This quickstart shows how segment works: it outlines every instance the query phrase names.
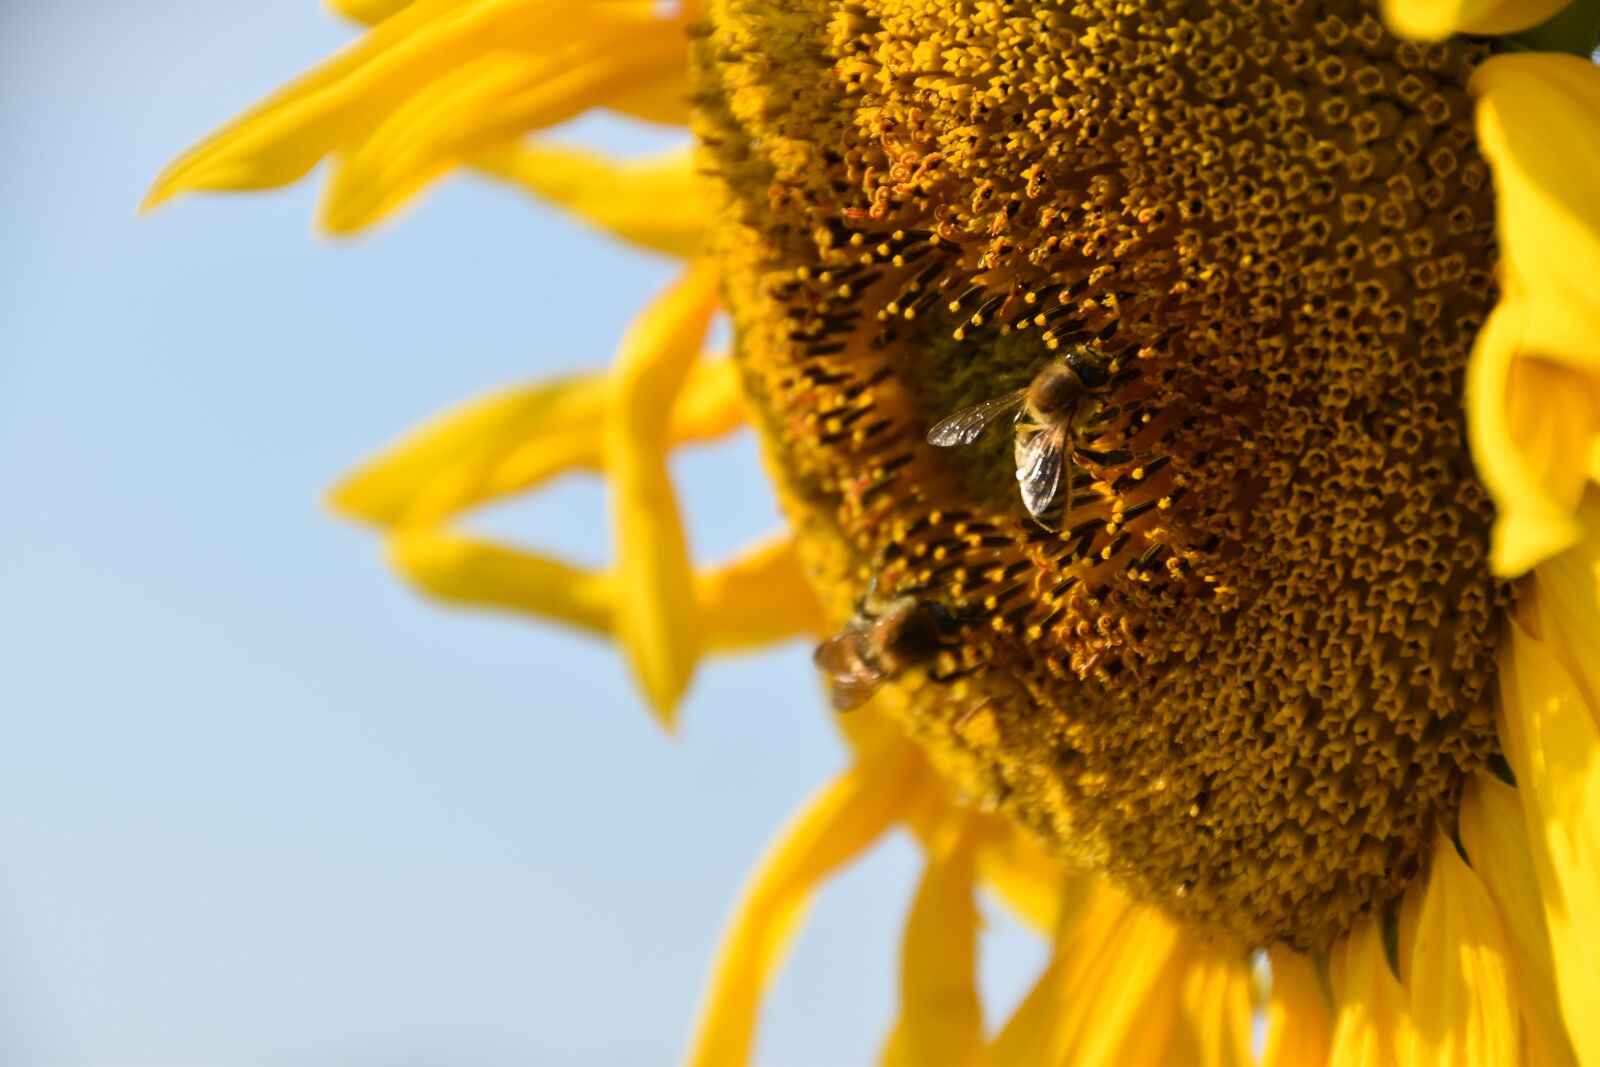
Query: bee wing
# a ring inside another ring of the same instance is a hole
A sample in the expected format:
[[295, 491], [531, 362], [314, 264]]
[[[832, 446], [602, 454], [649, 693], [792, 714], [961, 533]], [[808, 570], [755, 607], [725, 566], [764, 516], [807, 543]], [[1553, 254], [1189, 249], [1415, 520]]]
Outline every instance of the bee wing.
[[830, 702], [835, 711], [850, 711], [866, 702], [878, 689], [882, 683], [883, 679], [872, 673], [853, 673], [851, 674], [835, 674], [830, 681]]
[[928, 432], [926, 439], [932, 445], [944, 447], [970, 444], [977, 439], [987, 425], [996, 418], [1021, 406], [1025, 391], [1020, 389], [995, 398], [961, 409], [937, 423]]
[[1032, 516], [1037, 519], [1047, 511], [1057, 495], [1061, 480], [1066, 428], [1060, 424], [1034, 431], [1026, 437], [1019, 436], [1016, 447], [1017, 470], [1016, 475], [1025, 505]]
[[828, 639], [818, 645], [813, 654], [813, 662], [820, 669], [835, 675], [852, 673], [861, 669], [863, 665], [859, 647], [859, 633], [852, 629]]

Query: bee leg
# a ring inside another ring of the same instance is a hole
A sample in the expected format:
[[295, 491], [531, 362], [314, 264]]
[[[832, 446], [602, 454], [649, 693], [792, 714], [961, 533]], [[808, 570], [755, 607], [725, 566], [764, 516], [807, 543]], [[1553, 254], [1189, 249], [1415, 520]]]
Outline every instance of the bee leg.
[[1104, 451], [1084, 448], [1074, 448], [1073, 453], [1073, 458], [1075, 462], [1081, 457], [1101, 466], [1119, 466], [1134, 462], [1141, 457], [1141, 454], [1129, 450], [1121, 449], [1108, 450]]
[[993, 698], [986, 696], [965, 708], [951, 723], [951, 730], [960, 731], [973, 717], [993, 703]]

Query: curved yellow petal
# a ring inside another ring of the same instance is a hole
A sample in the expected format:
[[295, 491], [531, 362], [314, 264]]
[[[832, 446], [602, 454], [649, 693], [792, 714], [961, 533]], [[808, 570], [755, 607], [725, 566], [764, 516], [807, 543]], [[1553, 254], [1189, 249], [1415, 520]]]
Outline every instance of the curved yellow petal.
[[1499, 915], [1477, 875], [1463, 862], [1449, 838], [1439, 835], [1427, 878], [1408, 979], [1412, 1025], [1407, 1031], [1412, 1050], [1409, 1058], [1414, 1064], [1450, 1067], [1460, 1064], [1513, 1064], [1519, 1060], [1520, 1038], [1508, 966], [1506, 940]]
[[479, 504], [527, 489], [562, 471], [599, 467], [599, 441], [609, 384], [604, 374], [558, 379], [492, 393], [438, 416], [341, 480], [330, 493], [330, 505], [342, 514], [383, 526], [430, 523]]
[[1520, 1006], [1528, 1037], [1528, 1062], [1559, 1067], [1576, 1063], [1560, 1013], [1550, 941], [1517, 789], [1491, 776], [1479, 775], [1470, 780], [1464, 792], [1460, 814], [1461, 838], [1471, 863], [1497, 907], [1507, 935], [1507, 951], [1515, 1000]]
[[320, 222], [331, 234], [353, 233], [378, 221], [437, 178], [497, 146], [516, 143], [527, 133], [563, 122], [622, 94], [671, 78], [686, 65], [686, 28], [678, 20], [624, 16], [596, 4], [567, 10], [557, 32], [549, 32], [545, 48], [530, 51], [498, 50], [469, 58], [441, 72], [385, 112], [380, 121], [350, 140], [340, 153], [325, 192]]
[[687, 92], [687, 16], [643, 3], [593, 4], [567, 0], [342, 0], [340, 10], [374, 25], [359, 41], [250, 109], [186, 152], [158, 177], [142, 205], [146, 210], [181, 192], [266, 189], [292, 183], [330, 155], [337, 163], [323, 200], [322, 221], [329, 232], [345, 234], [373, 224], [441, 175], [475, 157], [598, 106], [667, 121], [683, 117]]
[[[469, 508], [534, 488], [554, 476], [571, 471], [598, 471], [602, 465], [601, 431], [610, 385], [605, 373], [550, 380], [494, 392], [436, 417], [342, 479], [329, 495], [330, 506], [344, 515], [380, 526], [433, 523]], [[737, 371], [731, 360], [720, 358], [698, 360], [672, 410], [667, 439], [672, 446], [724, 436], [743, 423], [743, 407]]]
[[[1549, 935], [1563, 1017], [1580, 1064], [1600, 1064], [1600, 967], [1600, 823], [1600, 730], [1592, 697], [1596, 667], [1592, 644], [1577, 662], [1562, 653], [1555, 641], [1594, 632], [1600, 606], [1594, 599], [1594, 584], [1574, 592], [1572, 603], [1563, 605], [1547, 582], [1540, 580], [1533, 590], [1524, 589], [1521, 606], [1534, 629], [1512, 620], [1501, 648], [1499, 734], [1516, 777]], [[1593, 575], [1600, 550], [1600, 539], [1592, 534], [1568, 554], [1574, 569]], [[1595, 492], [1590, 492], [1585, 509], [1594, 512]], [[1535, 573], [1542, 580], [1548, 562]]]
[[935, 1064], [976, 1065], [982, 1050], [982, 1014], [975, 974], [979, 916], [973, 892], [976, 828], [966, 816], [956, 814], [948, 818], [930, 846], [926, 868], [915, 897], [905, 931], [900, 971], [901, 1009], [881, 1061], [889, 1067], [927, 1067]]
[[[565, 623], [604, 636], [611, 636], [618, 584], [613, 574], [589, 571], [549, 556], [436, 527], [411, 526], [394, 531], [384, 544], [393, 567], [421, 591], [455, 605], [504, 610]], [[719, 653], [739, 652], [814, 632], [822, 615], [800, 574], [792, 540], [776, 537], [751, 546], [725, 564], [694, 573], [695, 600], [704, 621], [707, 650]]]
[[1582, 531], [1572, 513], [1590, 474], [1584, 457], [1593, 443], [1595, 419], [1600, 410], [1582, 372], [1520, 353], [1529, 310], [1516, 279], [1508, 279], [1508, 290], [1477, 339], [1469, 370], [1467, 392], [1469, 436], [1479, 474], [1498, 506], [1491, 541], [1491, 566], [1502, 575], [1518, 575], [1576, 543]]
[[1382, 11], [1385, 20], [1393, 31], [1402, 36], [1431, 41], [1441, 40], [1453, 34], [1460, 33], [1494, 36], [1511, 33], [1538, 25], [1566, 6], [1569, 0], [1383, 0]]
[[898, 741], [863, 755], [858, 763], [814, 797], [771, 844], [744, 891], [723, 938], [705, 993], [686, 1061], [692, 1067], [736, 1067], [749, 1062], [760, 998], [776, 971], [818, 884], [876, 842], [914, 800], [924, 765], [908, 742]]
[[636, 320], [620, 348], [611, 375], [602, 440], [612, 504], [619, 595], [615, 618], [617, 639], [657, 717], [670, 728], [678, 700], [689, 682], [702, 640], [695, 604], [690, 558], [667, 465], [669, 414], [698, 354], [717, 302], [716, 273], [702, 265], [692, 268]]
[[1544, 357], [1591, 368], [1600, 367], [1600, 344], [1594, 336], [1594, 324], [1600, 321], [1600, 294], [1592, 283], [1600, 264], [1600, 203], [1593, 194], [1600, 170], [1600, 68], [1585, 60], [1566, 55], [1516, 54], [1492, 57], [1475, 71], [1468, 88], [1476, 100], [1479, 143], [1493, 170], [1497, 194], [1498, 232], [1510, 271], [1519, 278], [1531, 304], [1525, 344]]
[[1267, 1035], [1262, 1063], [1264, 1067], [1326, 1067], [1332, 1050], [1328, 1006], [1315, 963], [1306, 955], [1281, 946], [1270, 950], [1271, 983], [1266, 1012]]
[[608, 575], [585, 571], [566, 562], [436, 529], [410, 529], [397, 532], [385, 543], [392, 567], [424, 592], [443, 601], [467, 606], [500, 608], [557, 621], [606, 636], [610, 631], [616, 582]]
[[1470, 372], [1468, 410], [1474, 457], [1499, 510], [1492, 560], [1499, 573], [1515, 575], [1576, 542], [1579, 532], [1571, 516], [1586, 485], [1600, 470], [1600, 291], [1592, 282], [1600, 273], [1600, 200], [1592, 192], [1600, 183], [1600, 69], [1578, 57], [1542, 53], [1494, 56], [1475, 72], [1469, 88], [1477, 100], [1478, 141], [1495, 174], [1504, 297], [1475, 345]]
[[706, 205], [693, 170], [690, 149], [684, 148], [646, 159], [621, 161], [578, 149], [512, 144], [498, 147], [476, 157], [473, 162], [480, 169], [554, 203], [612, 235], [637, 246], [687, 259], [702, 251]]
[[1405, 1039], [1410, 1020], [1405, 993], [1392, 971], [1384, 950], [1380, 920], [1368, 919], [1359, 923], [1332, 951], [1330, 963], [1332, 993], [1336, 1010], [1329, 1063], [1333, 1067], [1383, 1067], [1410, 1062], [1401, 1055], [1411, 1044]]
[[406, 98], [437, 76], [490, 49], [519, 47], [547, 35], [564, 11], [577, 8], [574, 0], [416, 0], [366, 33], [360, 40], [250, 109], [186, 152], [159, 176], [143, 204], [149, 208], [180, 192], [264, 189], [296, 181], [341, 145], [367, 131]]
[[806, 576], [792, 538], [779, 534], [745, 550], [724, 566], [695, 573], [695, 595], [703, 622], [705, 648], [720, 653], [744, 651], [799, 636], [816, 636], [826, 628], [821, 608]]

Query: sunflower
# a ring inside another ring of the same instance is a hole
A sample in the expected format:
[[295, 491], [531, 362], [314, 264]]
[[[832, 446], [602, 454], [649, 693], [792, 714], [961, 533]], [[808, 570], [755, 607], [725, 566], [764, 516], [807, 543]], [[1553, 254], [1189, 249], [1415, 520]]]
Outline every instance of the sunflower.
[[[560, 620], [613, 639], [664, 726], [703, 656], [806, 635], [818, 641], [853, 758], [782, 830], [734, 910], [689, 1047], [690, 1063], [747, 1061], [761, 998], [817, 886], [895, 826], [911, 829], [927, 861], [904, 931], [900, 1011], [881, 1053], [886, 1063], [1247, 1063], [1259, 1022], [1266, 1063], [1600, 1063], [1600, 545], [1600, 86], [1594, 5], [1547, 0], [1283, 0], [1071, 5], [860, 0], [708, 0], [704, 9], [611, 0], [351, 0], [334, 6], [371, 26], [356, 43], [179, 158], [149, 194], [278, 187], [330, 161], [321, 224], [332, 233], [358, 232], [462, 168], [514, 183], [627, 241], [683, 258], [684, 272], [630, 327], [607, 373], [511, 388], [448, 414], [381, 454], [334, 490], [335, 508], [380, 530], [396, 569], [435, 597]], [[692, 565], [666, 464], [671, 449], [745, 424], [760, 434], [790, 528], [718, 567]], [[576, 470], [600, 472], [613, 495], [613, 561], [603, 572], [458, 532], [462, 513]], [[1052, 941], [1052, 959], [1009, 1021], [985, 1034], [974, 972], [978, 887], [990, 887]], [[694, 149], [630, 162], [550, 146], [540, 133], [594, 107], [694, 129]], [[735, 325], [732, 358], [703, 351], [719, 305]]]

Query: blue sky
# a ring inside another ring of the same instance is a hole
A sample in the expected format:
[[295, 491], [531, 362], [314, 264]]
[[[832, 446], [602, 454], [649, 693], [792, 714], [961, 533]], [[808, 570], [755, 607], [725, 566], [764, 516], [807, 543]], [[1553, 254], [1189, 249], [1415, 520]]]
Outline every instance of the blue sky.
[[[509, 191], [465, 180], [446, 183], [397, 223], [359, 241], [334, 243], [312, 234], [313, 183], [270, 196], [184, 200], [142, 219], [132, 209], [162, 163], [192, 139], [351, 37], [311, 2], [23, 0], [0, 5], [0, 125], [9, 158], [0, 178], [0, 686], [0, 1062], [16, 1064], [487, 1064], [670, 1063], [681, 1049], [710, 951], [743, 877], [786, 814], [841, 765], [842, 752], [799, 646], [708, 666], [697, 679], [676, 741], [654, 729], [608, 647], [527, 621], [444, 610], [414, 597], [385, 571], [371, 535], [327, 516], [318, 498], [340, 471], [432, 412], [493, 387], [606, 361], [633, 310], [670, 275], [671, 266], [613, 246]], [[896, 838], [828, 887], [768, 1005], [759, 1051], [768, 1064], [869, 1061], [892, 1017], [899, 926], [918, 870], [916, 849]], [[697, 557], [717, 558], [780, 522], [748, 435], [688, 455], [676, 466]], [[600, 486], [575, 480], [483, 518], [482, 527], [590, 562], [607, 540]], [[984, 982], [998, 1003], [1016, 998], [1042, 959], [1042, 948], [993, 908]], [[660, 146], [661, 132], [588, 122], [567, 135], [623, 152]]]

